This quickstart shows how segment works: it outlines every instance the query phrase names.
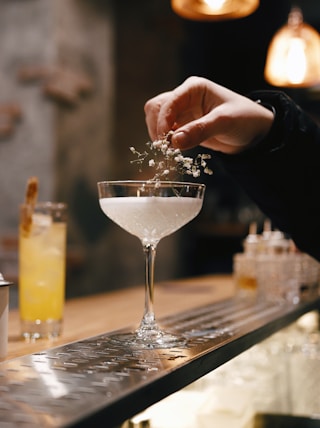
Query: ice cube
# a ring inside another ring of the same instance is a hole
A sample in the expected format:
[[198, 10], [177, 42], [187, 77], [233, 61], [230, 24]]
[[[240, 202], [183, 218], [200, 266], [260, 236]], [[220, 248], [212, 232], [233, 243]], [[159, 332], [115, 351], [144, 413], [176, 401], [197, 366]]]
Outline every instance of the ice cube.
[[34, 213], [32, 216], [32, 235], [38, 235], [43, 233], [50, 227], [52, 223], [52, 219], [50, 215], [43, 214], [39, 213]]

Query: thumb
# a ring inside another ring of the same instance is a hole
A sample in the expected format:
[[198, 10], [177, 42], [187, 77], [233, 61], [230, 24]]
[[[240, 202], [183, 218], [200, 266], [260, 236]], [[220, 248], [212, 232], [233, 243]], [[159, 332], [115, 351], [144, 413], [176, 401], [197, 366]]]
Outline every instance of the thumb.
[[176, 129], [172, 135], [171, 140], [173, 146], [178, 148], [182, 150], [187, 150], [197, 146], [206, 141], [207, 139], [212, 138], [212, 131], [213, 123], [208, 124], [210, 123], [202, 118], [191, 122]]

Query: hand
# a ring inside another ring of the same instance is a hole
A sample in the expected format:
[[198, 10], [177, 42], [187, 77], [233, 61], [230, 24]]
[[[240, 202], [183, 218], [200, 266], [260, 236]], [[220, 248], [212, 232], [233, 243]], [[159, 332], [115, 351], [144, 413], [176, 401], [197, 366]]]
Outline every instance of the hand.
[[263, 138], [270, 130], [274, 117], [272, 112], [253, 101], [228, 89], [206, 79], [198, 77], [191, 77], [172, 91], [163, 93], [147, 101], [144, 107], [147, 127], [151, 140], [158, 140], [171, 130], [175, 131], [171, 139], [173, 146], [185, 150], [199, 145], [228, 154], [236, 154], [255, 144]]

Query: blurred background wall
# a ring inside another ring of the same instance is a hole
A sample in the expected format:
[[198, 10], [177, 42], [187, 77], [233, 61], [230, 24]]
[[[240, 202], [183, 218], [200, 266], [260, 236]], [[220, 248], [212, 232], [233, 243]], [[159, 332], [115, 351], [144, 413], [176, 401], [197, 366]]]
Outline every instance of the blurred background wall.
[[[64, 200], [69, 206], [68, 239], [68, 268], [67, 297], [132, 286], [143, 282], [143, 256], [140, 242], [111, 223], [102, 213], [98, 204], [96, 181], [106, 179], [139, 178], [138, 172], [130, 162], [132, 158], [129, 146], [143, 148], [148, 139], [144, 118], [143, 105], [148, 98], [174, 87], [192, 74], [201, 75], [242, 93], [256, 89], [270, 88], [262, 78], [267, 48], [274, 33], [286, 22], [292, 2], [288, 0], [262, 0], [259, 9], [249, 17], [233, 21], [203, 23], [187, 21], [174, 14], [168, 0], [0, 0], [0, 177], [1, 181], [0, 242], [0, 272], [17, 281], [17, 244], [18, 206], [23, 200], [27, 179], [32, 175], [38, 176], [40, 183], [40, 199]], [[213, 159], [211, 166], [216, 173], [210, 177], [202, 177], [208, 186], [203, 211], [192, 223], [159, 244], [156, 266], [156, 280], [213, 272], [230, 272], [232, 268], [232, 255], [240, 249], [250, 221], [263, 222], [263, 215]], [[314, 87], [312, 91], [290, 91], [317, 120], [319, 116], [319, 91]], [[320, 30], [320, 4], [318, 0], [303, 0], [300, 5], [306, 22]], [[8, 116], [8, 106], [16, 112]]]

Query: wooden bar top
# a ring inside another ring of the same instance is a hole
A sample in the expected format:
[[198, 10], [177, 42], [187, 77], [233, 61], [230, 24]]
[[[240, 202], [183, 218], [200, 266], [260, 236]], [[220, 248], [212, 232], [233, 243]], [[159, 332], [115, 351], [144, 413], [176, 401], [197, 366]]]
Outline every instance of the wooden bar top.
[[[6, 359], [11, 359], [83, 339], [128, 326], [138, 325], [143, 315], [144, 303], [144, 286], [138, 286], [89, 296], [66, 300], [64, 315], [64, 325], [62, 334], [59, 338], [52, 340], [41, 339], [29, 343], [20, 336], [19, 314], [17, 308], [9, 311], [8, 353]], [[157, 319], [169, 315], [228, 298], [234, 294], [234, 283], [231, 275], [212, 275], [199, 277], [155, 283], [155, 297], [154, 308]]]

